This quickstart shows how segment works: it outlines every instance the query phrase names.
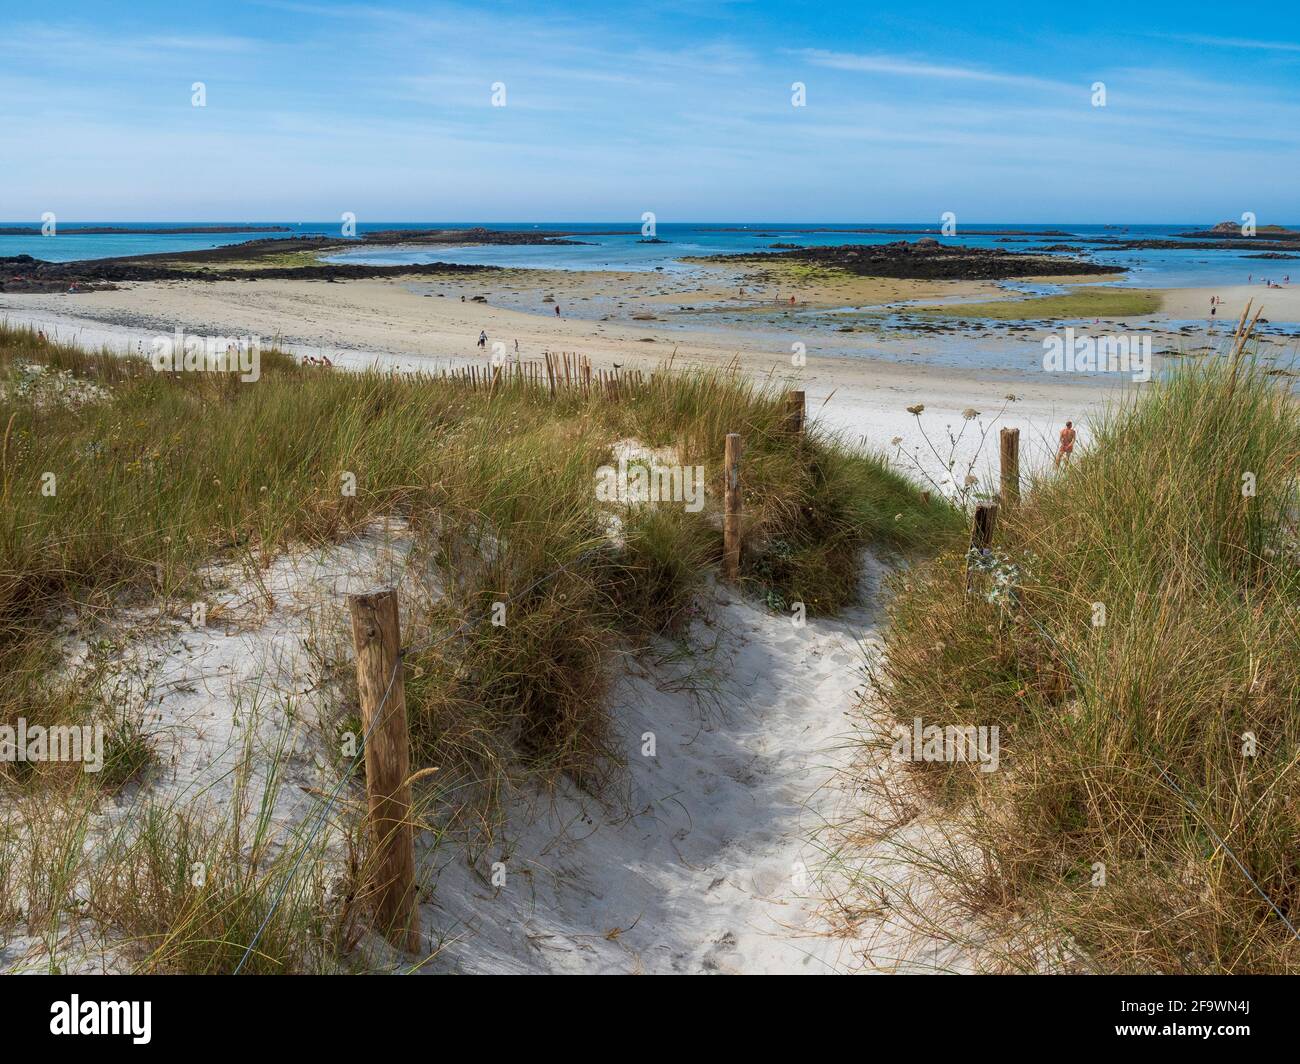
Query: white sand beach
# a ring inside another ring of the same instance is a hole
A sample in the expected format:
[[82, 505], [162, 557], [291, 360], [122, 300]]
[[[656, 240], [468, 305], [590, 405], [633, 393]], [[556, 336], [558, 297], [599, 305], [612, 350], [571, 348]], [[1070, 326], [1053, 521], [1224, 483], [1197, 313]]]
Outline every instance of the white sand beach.
[[[862, 339], [814, 332], [796, 319], [785, 332], [738, 333], [674, 322], [576, 317], [566, 309], [596, 298], [615, 300], [626, 277], [584, 274], [581, 279], [549, 276], [510, 286], [544, 291], [557, 280], [570, 284], [570, 292], [557, 291], [561, 315], [539, 299], [529, 311], [500, 304], [521, 299], [497, 279], [475, 276], [443, 282], [258, 280], [254, 282], [146, 282], [75, 295], [0, 295], [0, 318], [42, 328], [53, 338], [90, 347], [108, 345], [120, 351], [146, 351], [150, 337], [177, 329], [208, 336], [254, 335], [299, 355], [323, 356], [348, 369], [376, 366], [414, 372], [435, 372], [451, 366], [486, 363], [487, 357], [476, 345], [480, 332], [505, 345], [506, 357], [538, 361], [548, 351], [579, 352], [599, 368], [651, 369], [672, 359], [674, 364], [720, 367], [732, 364], [757, 379], [772, 379], [806, 392], [810, 417], [874, 449], [916, 455], [900, 459], [900, 468], [914, 470], [918, 461], [928, 477], [943, 481], [950, 456], [962, 472], [974, 459], [978, 473], [986, 472], [987, 449], [980, 451], [976, 426], [965, 426], [964, 411], [979, 411], [982, 425], [1020, 427], [1025, 468], [1041, 468], [1054, 452], [1056, 434], [1067, 419], [1076, 421], [1086, 446], [1088, 418], [1127, 386], [1125, 378], [1042, 374], [1039, 349], [1023, 340], [1004, 340], [1024, 370], [962, 369], [946, 361], [906, 353], [916, 340]], [[971, 294], [972, 285], [954, 282], [947, 290], [930, 281], [921, 285], [928, 299], [940, 292]], [[804, 367], [792, 366], [791, 344], [803, 341], [808, 355]], [[891, 282], [890, 295], [908, 295], [907, 282]], [[947, 441], [949, 428], [962, 439], [955, 451]], [[998, 340], [984, 339], [978, 345], [996, 351]], [[923, 404], [920, 422], [906, 408]]]

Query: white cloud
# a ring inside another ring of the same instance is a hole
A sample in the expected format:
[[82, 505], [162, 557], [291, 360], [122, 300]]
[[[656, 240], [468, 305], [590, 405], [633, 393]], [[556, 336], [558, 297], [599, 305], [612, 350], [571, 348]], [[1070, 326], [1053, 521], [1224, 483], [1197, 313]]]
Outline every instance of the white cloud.
[[1165, 35], [1166, 39], [1176, 40], [1186, 43], [1219, 47], [1290, 52], [1300, 52], [1300, 43], [1205, 35]]
[[833, 52], [820, 49], [804, 49], [796, 52], [814, 65], [839, 70], [886, 74], [927, 79], [960, 80], [1044, 88], [1074, 90], [1076, 86], [1023, 75], [1009, 74], [968, 67], [940, 64], [891, 55], [869, 55]]

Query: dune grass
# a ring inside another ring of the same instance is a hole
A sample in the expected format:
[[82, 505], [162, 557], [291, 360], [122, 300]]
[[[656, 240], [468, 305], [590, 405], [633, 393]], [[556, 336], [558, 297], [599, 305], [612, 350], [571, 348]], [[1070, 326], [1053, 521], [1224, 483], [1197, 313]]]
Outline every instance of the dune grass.
[[[0, 764], [0, 802], [58, 814], [61, 831], [82, 824], [116, 792], [146, 803], [154, 753], [139, 720], [81, 675], [64, 674], [64, 636], [134, 603], [183, 604], [202, 593], [205, 566], [237, 560], [256, 570], [287, 549], [342, 542], [381, 517], [405, 517], [441, 592], [427, 603], [403, 603], [414, 767], [440, 768], [433, 797], [481, 795], [472, 815], [489, 824], [497, 798], [512, 780], [551, 781], [565, 774], [594, 789], [617, 767], [604, 700], [613, 654], [678, 629], [721, 552], [719, 507], [725, 434], [742, 433], [746, 544], [741, 585], [779, 610], [802, 601], [810, 613], [835, 611], [856, 597], [858, 550], [867, 544], [905, 552], [931, 547], [960, 529], [960, 517], [944, 503], [927, 502], [879, 458], [856, 453], [815, 429], [799, 440], [786, 431], [781, 392], [728, 373], [659, 373], [614, 400], [573, 390], [555, 396], [517, 382], [489, 394], [458, 381], [302, 367], [277, 352], [264, 352], [258, 382], [219, 373], [164, 374], [140, 360], [50, 344], [30, 331], [0, 327], [0, 720], [51, 723], [110, 720], [110, 771], [91, 781], [64, 766]], [[278, 858], [237, 862], [238, 817], [221, 829], [181, 807], [149, 814], [98, 863], [101, 888], [86, 916], [131, 944], [140, 971], [226, 971], [286, 864]], [[705, 469], [706, 505], [696, 514], [672, 503], [613, 508], [596, 498], [595, 471], [628, 438]], [[320, 969], [324, 943], [341, 939], [316, 895], [297, 893], [263, 940], [253, 971]], [[54, 932], [90, 866], [73, 841], [48, 858], [61, 877], [22, 871], [11, 853], [37, 830], [14, 823], [0, 843], [0, 872], [44, 883], [45, 904], [25, 907], [27, 925]], [[191, 885], [178, 855], [217, 853], [230, 875], [203, 889]], [[355, 720], [355, 685], [347, 661], [337, 663], [340, 732]], [[485, 622], [497, 602], [506, 604], [505, 626]]]
[[1066, 969], [1107, 973], [1300, 972], [1300, 967], [1300, 763], [1300, 544], [1297, 540], [1300, 420], [1294, 396], [1248, 357], [1185, 365], [1097, 425], [1093, 444], [1064, 471], [1036, 482], [1019, 508], [1002, 512], [989, 565], [1007, 577], [1002, 594], [982, 575], [969, 602], [964, 594], [964, 556], [952, 551], [902, 577], [908, 588], [892, 600], [887, 656], [875, 693], [891, 722], [1000, 728], [1000, 769], [984, 773], [971, 763], [913, 762], [905, 775], [946, 825], [951, 849], [912, 855], [935, 871], [944, 891], [1005, 935], [981, 940], [992, 968], [1013, 970]]

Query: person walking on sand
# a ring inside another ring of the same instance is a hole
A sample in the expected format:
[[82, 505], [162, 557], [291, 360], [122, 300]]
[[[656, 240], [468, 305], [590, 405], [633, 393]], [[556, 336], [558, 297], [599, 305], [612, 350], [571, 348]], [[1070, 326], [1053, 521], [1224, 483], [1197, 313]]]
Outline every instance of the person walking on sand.
[[481, 348], [486, 348], [487, 336], [485, 330], [481, 331], [476, 345]]
[[1054, 465], [1058, 468], [1063, 458], [1068, 465], [1076, 437], [1076, 431], [1073, 427], [1072, 421], [1067, 421], [1065, 426], [1060, 432], [1060, 442]]
[[555, 306], [555, 312], [556, 316], [561, 316], [561, 309], [558, 303]]

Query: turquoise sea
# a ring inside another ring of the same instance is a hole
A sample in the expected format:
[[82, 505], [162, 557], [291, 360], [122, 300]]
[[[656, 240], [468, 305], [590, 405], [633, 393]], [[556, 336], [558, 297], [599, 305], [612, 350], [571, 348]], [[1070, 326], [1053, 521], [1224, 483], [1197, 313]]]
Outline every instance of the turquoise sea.
[[[640, 219], [626, 223], [592, 222], [509, 223], [468, 221], [357, 223], [358, 233], [392, 229], [468, 228], [476, 225], [499, 230], [562, 230], [580, 245], [364, 248], [338, 253], [332, 260], [381, 264], [400, 264], [436, 261], [532, 268], [588, 270], [682, 271], [694, 268], [683, 259], [693, 256], [767, 250], [773, 243], [820, 245], [884, 243], [933, 235], [946, 244], [1032, 250], [1083, 238], [1178, 239], [1178, 233], [1207, 229], [1213, 222], [1190, 222], [1184, 225], [1019, 224], [1013, 222], [959, 226], [955, 237], [940, 237], [938, 223], [794, 223], [752, 222], [658, 223], [656, 244], [642, 241]], [[1239, 284], [1265, 277], [1279, 279], [1293, 275], [1300, 281], [1300, 247], [1292, 260], [1250, 258], [1251, 250], [1117, 250], [1082, 244], [1082, 253], [1095, 261], [1122, 266], [1130, 272], [1118, 284], [1146, 287], [1192, 287]], [[50, 262], [203, 249], [261, 237], [309, 235], [341, 236], [340, 223], [264, 223], [290, 226], [288, 233], [239, 232], [218, 234], [169, 233], [119, 234], [0, 235], [0, 257], [27, 254]], [[169, 229], [198, 225], [241, 225], [237, 222], [180, 223], [68, 221], [62, 227], [109, 225]], [[26, 221], [0, 223], [0, 227], [36, 224]], [[857, 232], [853, 229], [874, 229], [880, 232]]]

